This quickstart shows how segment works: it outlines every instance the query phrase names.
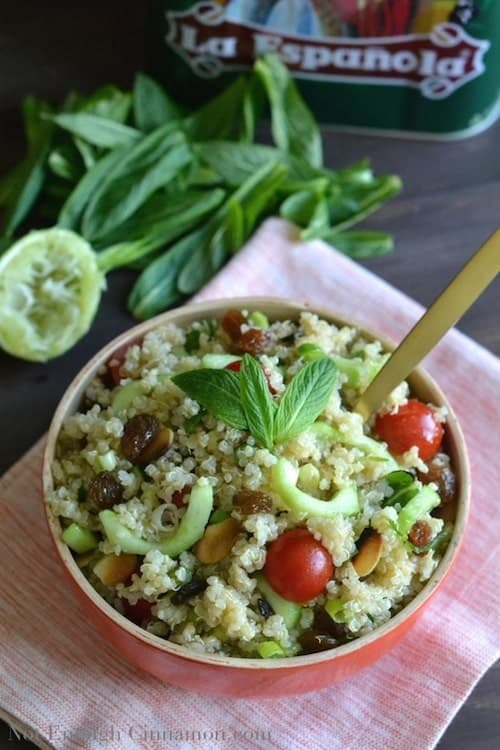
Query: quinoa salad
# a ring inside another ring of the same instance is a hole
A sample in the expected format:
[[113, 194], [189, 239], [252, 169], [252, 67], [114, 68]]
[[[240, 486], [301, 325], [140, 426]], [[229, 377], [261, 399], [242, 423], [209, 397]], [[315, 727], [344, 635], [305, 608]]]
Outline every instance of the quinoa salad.
[[290, 657], [334, 648], [377, 629], [414, 598], [437, 567], [454, 529], [455, 476], [446, 451], [446, 410], [413, 398], [406, 382], [399, 385], [367, 426], [352, 407], [388, 357], [379, 341], [368, 340], [354, 327], [338, 326], [306, 311], [293, 320], [269, 321], [261, 311], [227, 309], [221, 320], [201, 320], [184, 327], [171, 323], [157, 327], [142, 338], [118, 349], [89, 385], [79, 412], [67, 418], [59, 434], [52, 468], [54, 488], [46, 497], [51, 512], [61, 520], [62, 536], [89, 582], [110, 605], [148, 632], [199, 653], [258, 658]]

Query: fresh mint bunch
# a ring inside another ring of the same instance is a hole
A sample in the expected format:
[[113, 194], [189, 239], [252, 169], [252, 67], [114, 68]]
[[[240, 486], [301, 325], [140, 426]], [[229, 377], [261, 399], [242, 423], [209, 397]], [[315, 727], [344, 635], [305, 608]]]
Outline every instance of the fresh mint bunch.
[[[131, 92], [107, 85], [86, 97], [71, 91], [57, 110], [31, 96], [24, 101], [23, 110], [28, 155], [11, 173], [0, 179], [0, 254], [7, 249], [25, 228], [41, 217], [83, 236], [98, 254], [99, 269], [105, 273], [120, 267], [131, 267], [141, 272], [129, 296], [128, 307], [134, 316], [145, 320], [197, 291], [237, 252], [264, 218], [277, 214], [299, 226], [301, 239], [321, 238], [352, 257], [363, 258], [391, 251], [393, 238], [383, 232], [350, 231], [351, 227], [370, 214], [401, 189], [399, 177], [374, 175], [366, 160], [337, 171], [324, 166], [320, 129], [288, 70], [276, 55], [268, 54], [257, 60], [252, 71], [235, 79], [224, 90], [196, 111], [186, 114], [157, 82], [138, 72]], [[254, 142], [267, 99], [274, 147]]]

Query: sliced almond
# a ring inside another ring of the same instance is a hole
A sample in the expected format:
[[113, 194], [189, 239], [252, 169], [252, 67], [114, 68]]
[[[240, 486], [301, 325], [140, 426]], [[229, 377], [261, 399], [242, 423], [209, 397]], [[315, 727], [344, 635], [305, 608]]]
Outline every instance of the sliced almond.
[[169, 428], [161, 427], [151, 441], [143, 450], [140, 457], [141, 463], [151, 463], [161, 456], [170, 448], [173, 443], [174, 437], [174, 432]]
[[138, 559], [136, 555], [130, 554], [113, 555], [105, 555], [93, 568], [94, 573], [105, 586], [110, 586], [126, 582], [132, 574], [138, 570]]
[[237, 519], [230, 517], [218, 523], [207, 526], [203, 536], [196, 544], [193, 548], [193, 552], [200, 561], [205, 564], [211, 564], [219, 562], [229, 554], [237, 538], [240, 528], [240, 523]]
[[370, 574], [375, 568], [380, 560], [383, 544], [383, 538], [378, 532], [374, 531], [365, 538], [361, 544], [356, 555], [352, 559], [352, 563], [359, 577], [364, 577]]

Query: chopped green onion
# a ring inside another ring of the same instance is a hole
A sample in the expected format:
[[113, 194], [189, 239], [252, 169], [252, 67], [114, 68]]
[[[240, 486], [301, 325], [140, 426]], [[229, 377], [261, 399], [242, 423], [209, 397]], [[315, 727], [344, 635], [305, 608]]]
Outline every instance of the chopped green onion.
[[297, 347], [297, 352], [302, 358], [306, 362], [315, 360], [326, 356], [325, 353], [318, 344], [311, 342], [305, 342]]
[[326, 600], [324, 608], [328, 615], [336, 622], [343, 622], [342, 614], [344, 603], [340, 598]]
[[116, 415], [126, 411], [132, 406], [136, 398], [142, 395], [143, 391], [141, 381], [133, 380], [126, 384], [115, 389], [112, 396], [111, 403], [111, 411]]
[[188, 418], [184, 422], [184, 428], [187, 434], [191, 434], [200, 424], [202, 420], [205, 411], [201, 409], [198, 413]]
[[98, 546], [98, 540], [95, 534], [89, 529], [81, 526], [73, 521], [64, 531], [61, 536], [62, 540], [75, 552], [79, 555], [94, 549]]
[[116, 455], [113, 450], [109, 450], [106, 454], [98, 455], [96, 461], [99, 467], [103, 471], [112, 471], [116, 468], [117, 464], [117, 459]]
[[279, 644], [274, 641], [265, 641], [257, 644], [257, 652], [261, 658], [275, 658], [284, 657], [285, 653]]
[[259, 311], [254, 311], [249, 315], [248, 319], [252, 326], [256, 328], [265, 329], [269, 328], [269, 320], [265, 314]]

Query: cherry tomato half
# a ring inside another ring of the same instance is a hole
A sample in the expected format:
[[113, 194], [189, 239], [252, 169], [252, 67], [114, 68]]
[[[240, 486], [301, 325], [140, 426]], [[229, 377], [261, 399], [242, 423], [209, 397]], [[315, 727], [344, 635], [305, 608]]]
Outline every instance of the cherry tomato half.
[[390, 452], [396, 455], [403, 454], [413, 446], [417, 446], [420, 458], [425, 461], [431, 459], [440, 448], [444, 432], [442, 424], [438, 420], [433, 410], [423, 403], [415, 399], [410, 399], [406, 404], [400, 407], [397, 413], [380, 415], [376, 419], [374, 429], [377, 436], [388, 444]]
[[299, 603], [305, 603], [322, 593], [328, 582], [333, 577], [335, 570], [330, 553], [318, 542], [306, 528], [297, 528], [285, 532], [270, 544], [267, 551], [264, 573], [273, 589], [284, 598]]
[[192, 489], [191, 485], [185, 484], [181, 489], [175, 490], [172, 494], [171, 502], [179, 508], [183, 508], [187, 502], [186, 496], [190, 494]]
[[236, 360], [226, 365], [225, 369], [235, 372], [239, 372], [241, 368], [242, 361], [240, 360]]
[[142, 622], [151, 618], [151, 610], [152, 604], [144, 599], [139, 599], [135, 604], [131, 604], [127, 599], [122, 599], [123, 606], [126, 616], [135, 623], [140, 625]]

